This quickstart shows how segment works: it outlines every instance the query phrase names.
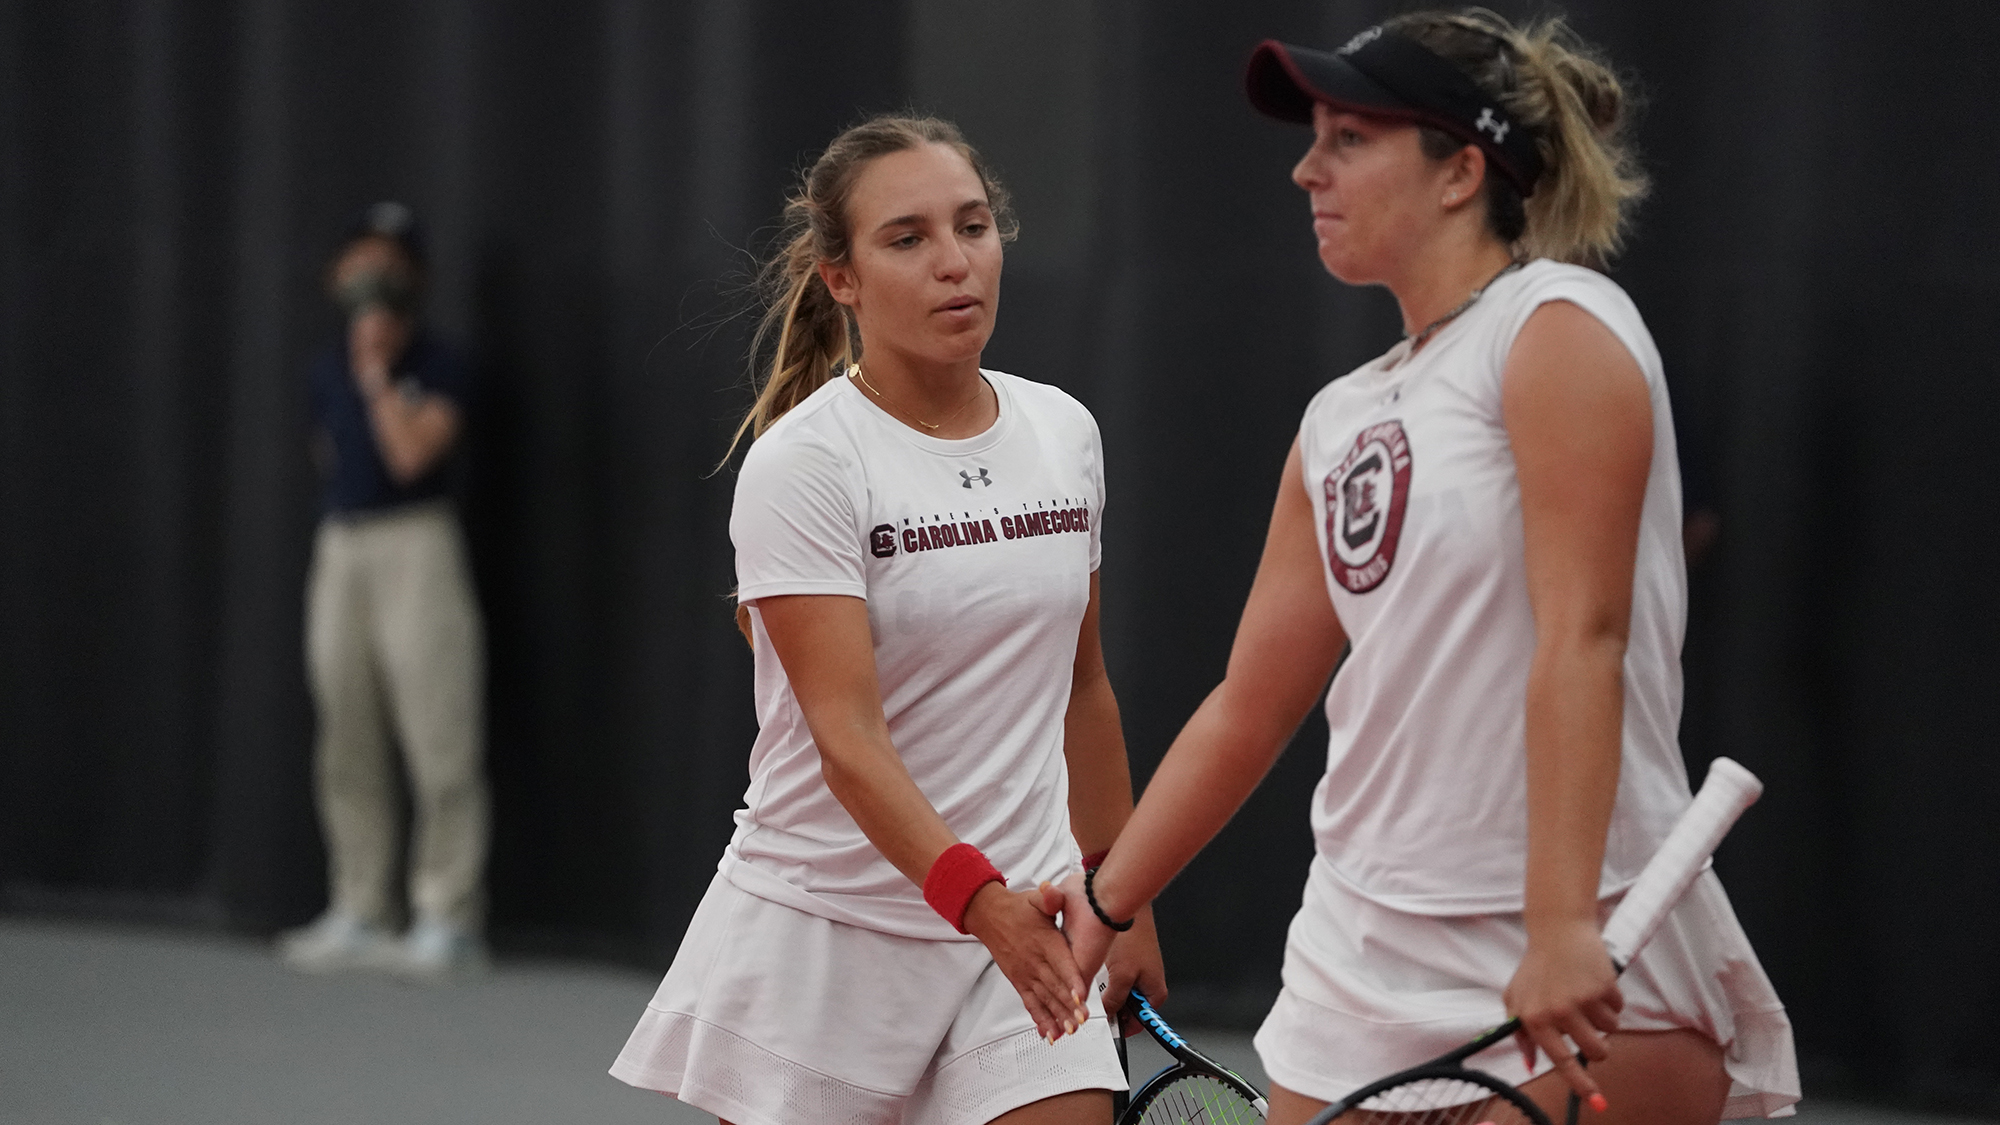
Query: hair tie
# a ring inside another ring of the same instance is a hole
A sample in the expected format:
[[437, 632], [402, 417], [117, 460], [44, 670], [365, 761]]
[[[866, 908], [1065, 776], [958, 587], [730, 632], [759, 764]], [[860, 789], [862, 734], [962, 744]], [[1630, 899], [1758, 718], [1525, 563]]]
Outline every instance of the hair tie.
[[1087, 902], [1100, 922], [1112, 930], [1123, 933], [1130, 930], [1136, 922], [1136, 916], [1123, 922], [1114, 921], [1103, 909], [1094, 897], [1094, 877], [1098, 868], [1092, 867], [1086, 871], [1084, 882]]

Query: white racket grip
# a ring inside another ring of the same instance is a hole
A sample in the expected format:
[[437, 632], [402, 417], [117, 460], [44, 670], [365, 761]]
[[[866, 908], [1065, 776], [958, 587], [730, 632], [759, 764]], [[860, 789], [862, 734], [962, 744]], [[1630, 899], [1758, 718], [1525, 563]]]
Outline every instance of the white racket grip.
[[1761, 796], [1763, 784], [1743, 766], [1723, 756], [1714, 760], [1698, 794], [1617, 906], [1603, 931], [1602, 939], [1615, 965], [1621, 972], [1652, 937], [1664, 919], [1706, 865], [1713, 852], [1743, 812]]

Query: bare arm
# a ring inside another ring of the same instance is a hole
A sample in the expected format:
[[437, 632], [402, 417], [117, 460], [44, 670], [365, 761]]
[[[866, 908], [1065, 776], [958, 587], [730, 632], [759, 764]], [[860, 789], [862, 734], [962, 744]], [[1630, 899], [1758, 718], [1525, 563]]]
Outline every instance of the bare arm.
[[459, 410], [449, 397], [427, 392], [406, 393], [391, 384], [392, 364], [408, 343], [412, 329], [408, 320], [379, 307], [358, 314], [349, 325], [349, 356], [356, 387], [364, 401], [376, 443], [392, 480], [404, 486], [426, 475], [450, 449], [457, 436], [460, 424]]
[[1546, 303], [1529, 318], [1511, 351], [1503, 378], [1503, 418], [1512, 443], [1520, 486], [1527, 580], [1537, 636], [1526, 699], [1528, 843], [1524, 904], [1529, 949], [1507, 992], [1509, 1009], [1525, 1021], [1524, 1052], [1531, 1041], [1556, 1060], [1573, 1087], [1587, 1096], [1597, 1091], [1588, 1074], [1572, 1062], [1559, 1037], [1566, 1032], [1590, 1059], [1605, 1057], [1601, 1031], [1615, 1030], [1622, 1000], [1597, 928], [1597, 896], [1606, 838], [1616, 796], [1622, 748], [1623, 673], [1639, 527], [1652, 451], [1652, 416], [1647, 384], [1632, 355], [1602, 323], [1572, 303]]
[[[1118, 707], [1104, 664], [1099, 624], [1099, 574], [1092, 573], [1088, 607], [1079, 633], [1070, 701], [1065, 718], [1065, 753], [1070, 779], [1070, 810], [1073, 833], [1086, 855], [1109, 849], [1124, 827], [1133, 810], [1130, 772]], [[1135, 982], [1154, 1003], [1165, 1000], [1167, 988], [1150, 906], [1140, 910], [1134, 929], [1116, 939], [1109, 956], [1110, 978], [1103, 998], [1107, 1013], [1115, 1018]]]
[[1089, 600], [1078, 638], [1071, 693], [1064, 724], [1065, 753], [1070, 779], [1069, 807], [1074, 836], [1085, 854], [1106, 850], [1116, 840], [1132, 810], [1131, 782], [1118, 706], [1104, 664], [1099, 626], [1100, 578], [1094, 571], [1090, 578]]
[[[761, 598], [755, 603], [821, 756], [822, 774], [830, 790], [881, 854], [915, 884], [922, 886], [935, 860], [959, 840], [917, 786], [891, 742], [882, 705], [865, 602], [856, 597], [799, 595]], [[1037, 891], [1014, 894], [998, 883], [988, 883], [965, 910], [964, 926], [985, 944], [1022, 997], [1039, 1030], [1049, 1038], [1082, 1023], [1083, 982]]]
[[389, 388], [368, 398], [368, 411], [377, 446], [392, 479], [399, 485], [406, 485], [426, 475], [450, 449], [456, 439], [460, 423], [459, 410], [451, 400], [441, 395], [424, 392], [409, 396]]
[[[1113, 919], [1132, 918], [1224, 826], [1270, 768], [1326, 684], [1346, 640], [1327, 593], [1313, 526], [1313, 506], [1302, 481], [1301, 454], [1295, 442], [1286, 462], [1260, 566], [1238, 627], [1224, 680], [1208, 696], [1174, 742], [1093, 884], [1098, 902]], [[1088, 973], [1105, 932], [1082, 903], [1067, 914], [1080, 966]]]

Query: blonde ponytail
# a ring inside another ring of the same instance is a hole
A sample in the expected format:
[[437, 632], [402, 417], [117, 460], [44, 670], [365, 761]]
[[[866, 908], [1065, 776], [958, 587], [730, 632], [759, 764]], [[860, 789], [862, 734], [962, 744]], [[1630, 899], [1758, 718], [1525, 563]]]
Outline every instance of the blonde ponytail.
[[[856, 180], [870, 160], [933, 143], [952, 148], [965, 158], [982, 181], [1000, 238], [1010, 241], [1018, 234], [1008, 195], [954, 125], [936, 117], [882, 114], [840, 133], [803, 176], [785, 203], [778, 251], [760, 268], [758, 287], [765, 307], [751, 346], [752, 381], [757, 397], [735, 432], [725, 462], [747, 433], [754, 441], [781, 417], [859, 358], [858, 340], [847, 309], [832, 298], [819, 273], [819, 265], [845, 262], [851, 247], [846, 203]], [[763, 378], [757, 378], [760, 357], [774, 340]]]
[[[1479, 87], [1502, 102], [1510, 115], [1537, 133], [1545, 168], [1526, 200], [1501, 176], [1487, 176], [1488, 218], [1496, 234], [1524, 255], [1600, 266], [1619, 253], [1629, 229], [1631, 209], [1650, 189], [1626, 134], [1630, 117], [1627, 92], [1601, 52], [1580, 40], [1560, 17], [1545, 18], [1518, 28], [1493, 11], [1474, 8], [1451, 12], [1418, 12], [1392, 19], [1384, 25], [1412, 37], [1465, 71]], [[1428, 129], [1424, 147], [1434, 158], [1457, 151], [1465, 142]]]
[[776, 342], [757, 396], [731, 439], [730, 455], [748, 432], [754, 441], [773, 423], [853, 361], [853, 340], [847, 310], [834, 300], [818, 273], [815, 251], [818, 238], [809, 223], [796, 223], [794, 211], [804, 211], [803, 201], [795, 196], [786, 206], [787, 232], [792, 232], [783, 249], [764, 266], [759, 281], [767, 304], [752, 340], [752, 359], [764, 352], [767, 341], [775, 334]]

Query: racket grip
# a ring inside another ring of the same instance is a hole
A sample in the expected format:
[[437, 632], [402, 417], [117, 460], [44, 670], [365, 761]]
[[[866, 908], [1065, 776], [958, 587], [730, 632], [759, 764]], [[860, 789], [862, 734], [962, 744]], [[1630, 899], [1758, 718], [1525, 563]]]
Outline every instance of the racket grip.
[[1142, 1024], [1146, 1026], [1163, 1044], [1171, 1048], [1183, 1048], [1187, 1046], [1185, 1040], [1159, 1017], [1142, 992], [1134, 987], [1129, 990], [1128, 1008]]
[[1762, 783], [1744, 767], [1725, 756], [1714, 760], [1699, 792], [1613, 912], [1602, 933], [1604, 945], [1621, 973], [1659, 928], [1664, 919], [1706, 865], [1712, 853], [1743, 812], [1762, 795]]

